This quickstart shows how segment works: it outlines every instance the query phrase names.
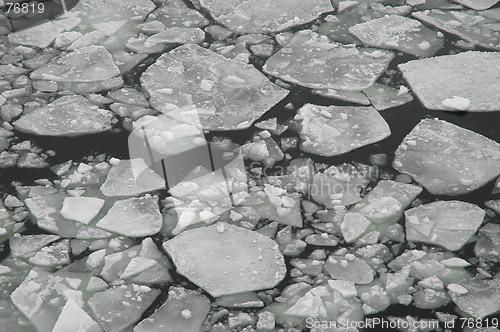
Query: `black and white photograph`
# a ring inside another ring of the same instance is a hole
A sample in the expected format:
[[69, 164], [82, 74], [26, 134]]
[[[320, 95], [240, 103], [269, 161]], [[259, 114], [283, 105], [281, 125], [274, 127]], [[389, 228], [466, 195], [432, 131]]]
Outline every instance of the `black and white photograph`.
[[500, 332], [500, 0], [0, 0], [0, 332]]

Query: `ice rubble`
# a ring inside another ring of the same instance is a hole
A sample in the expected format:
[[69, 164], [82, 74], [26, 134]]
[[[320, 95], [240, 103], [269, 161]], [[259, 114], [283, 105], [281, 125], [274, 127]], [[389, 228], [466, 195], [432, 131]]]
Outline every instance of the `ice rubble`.
[[75, 136], [98, 133], [111, 130], [113, 114], [109, 111], [99, 108], [91, 103], [85, 98], [79, 95], [62, 96], [46, 106], [38, 108], [28, 114], [24, 115], [13, 123], [14, 128], [22, 132], [45, 136]]
[[193, 28], [202, 27], [208, 25], [209, 21], [205, 18], [196, 10], [190, 8], [181, 0], [170, 0], [161, 3], [159, 7], [152, 12], [146, 19], [145, 23], [141, 24], [141, 29], [145, 32], [149, 32], [152, 28], [160, 30], [164, 28], [175, 27]]
[[473, 204], [459, 201], [441, 201], [431, 203], [413, 208], [404, 212], [406, 221], [406, 236], [408, 241], [435, 244], [443, 247], [450, 251], [456, 251], [461, 249], [472, 237], [481, 225], [485, 215], [485, 211]]
[[201, 0], [200, 3], [202, 7], [209, 11], [210, 15], [217, 21], [237, 33], [268, 33], [281, 31], [291, 27], [304, 24], [314, 20], [324, 12], [334, 11], [330, 1], [324, 0], [311, 0], [306, 3], [300, 0], [279, 0], [271, 3], [265, 0], [247, 0], [243, 1], [233, 0]]
[[276, 37], [279, 42], [282, 38], [283, 48], [268, 59], [263, 67], [263, 71], [288, 82], [311, 88], [324, 89], [336, 89], [352, 91], [357, 91], [365, 89], [373, 85], [377, 79], [387, 68], [390, 62], [394, 57], [394, 53], [389, 51], [366, 48], [357, 48], [352, 45], [348, 46], [331, 41], [325, 36], [321, 36], [310, 30], [303, 30], [294, 34], [291, 38], [287, 38], [285, 34], [281, 34]]
[[386, 138], [391, 134], [390, 129], [385, 121], [374, 108], [368, 107], [336, 106], [320, 106], [309, 104], [305, 104], [298, 112], [299, 119], [301, 119], [301, 127], [300, 135], [302, 140], [300, 146], [303, 151], [324, 156], [332, 156], [339, 155], [382, 140]]
[[498, 111], [498, 105], [500, 101], [500, 86], [492, 84], [500, 75], [500, 52], [480, 52], [470, 51], [453, 55], [449, 55], [411, 61], [398, 66], [404, 78], [425, 107], [432, 110], [481, 112], [492, 111]]
[[[233, 130], [246, 129], [258, 118], [287, 95], [287, 91], [273, 84], [262, 74], [252, 66], [228, 59], [211, 51], [188, 43], [162, 55], [156, 62], [145, 71], [141, 77], [141, 85], [150, 95], [149, 101], [154, 108], [163, 112], [181, 110], [186, 106], [194, 105], [198, 110], [203, 128], [209, 130]], [[181, 112], [178, 116], [183, 117]]]
[[355, 25], [349, 29], [349, 32], [355, 36], [365, 44], [369, 46], [399, 50], [409, 54], [424, 57], [431, 56], [444, 46], [444, 38], [437, 35], [436, 32], [422, 25], [419, 21], [397, 15], [388, 15], [383, 17]]
[[[211, 226], [185, 231], [172, 239], [165, 242], [163, 246], [166, 251], [173, 261], [179, 274], [183, 275], [214, 297], [256, 290], [271, 288], [277, 284], [285, 277], [286, 269], [283, 256], [278, 249], [278, 244], [264, 235], [222, 222]], [[194, 247], [192, 243], [198, 243]]]
[[393, 166], [396, 170], [409, 175], [416, 181], [425, 187], [431, 194], [446, 195], [461, 195], [475, 190], [492, 180], [500, 173], [499, 163], [500, 159], [500, 144], [472, 131], [460, 127], [445, 121], [436, 119], [424, 119], [406, 136], [396, 151]]
[[423, 22], [434, 26], [444, 31], [455, 35], [472, 44], [493, 50], [500, 50], [499, 42], [500, 40], [500, 33], [499, 29], [500, 17], [498, 8], [494, 9], [488, 10], [482, 12], [470, 11], [453, 11], [429, 10], [413, 13], [412, 15]]

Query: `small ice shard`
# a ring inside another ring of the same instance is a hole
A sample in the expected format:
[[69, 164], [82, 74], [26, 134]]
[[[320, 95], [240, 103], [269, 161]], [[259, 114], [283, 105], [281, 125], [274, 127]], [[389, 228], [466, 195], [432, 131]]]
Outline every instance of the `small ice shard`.
[[181, 331], [185, 332], [198, 331], [202, 330], [202, 325], [211, 307], [209, 299], [205, 296], [194, 291], [185, 289], [181, 287], [171, 287], [168, 292], [168, 297], [164, 304], [160, 307], [150, 316], [142, 321], [134, 328], [134, 332], [177, 332]]
[[409, 175], [416, 181], [425, 187], [430, 193], [438, 195], [461, 195], [475, 190], [492, 180], [500, 173], [500, 144], [477, 133], [438, 119], [424, 119], [407, 135], [396, 151], [393, 165], [396, 170]]
[[114, 63], [111, 55], [103, 46], [87, 46], [78, 49], [54, 59], [48, 63], [35, 70], [30, 74], [30, 78], [34, 80], [51, 80], [57, 82], [78, 82], [83, 83], [87, 82], [104, 81], [120, 74], [119, 70]]
[[481, 10], [485, 10], [490, 8], [499, 2], [500, 2], [499, 0], [452, 0], [455, 2], [463, 5], [472, 9], [480, 11]]
[[386, 138], [391, 134], [389, 126], [376, 110], [371, 107], [335, 106], [320, 106], [309, 104], [305, 104], [297, 113], [302, 119], [300, 135], [302, 139], [300, 147], [303, 151], [324, 156], [336, 156], [382, 140]]
[[500, 52], [481, 52], [469, 51], [453, 55], [449, 55], [411, 61], [398, 66], [411, 88], [425, 107], [432, 110], [455, 111], [483, 112], [492, 111], [498, 111], [498, 105], [500, 101], [500, 86], [492, 84], [500, 75]]
[[[189, 116], [186, 107], [194, 105], [198, 109], [198, 113], [203, 128], [209, 130], [242, 130], [250, 127], [251, 123], [256, 120], [287, 95], [288, 91], [273, 84], [253, 66], [229, 59], [209, 50], [193, 44], [186, 44], [160, 56], [141, 76], [141, 84], [151, 97], [149, 101], [154, 108], [160, 111], [165, 112], [176, 118], [182, 119]], [[206, 87], [210, 80], [210, 90]]]
[[[109, 172], [105, 182], [101, 185], [100, 189], [105, 196], [132, 196], [139, 195], [143, 193], [160, 189], [165, 188], [165, 183], [164, 179], [152, 170], [147, 170], [148, 167], [142, 159], [135, 159], [131, 160], [120, 160], [119, 163], [113, 165]], [[134, 174], [136, 171], [141, 174], [140, 181], [135, 181]], [[134, 171], [132, 168], [133, 165]]]
[[65, 332], [69, 331], [82, 332], [98, 332], [103, 331], [99, 324], [90, 317], [73, 299], [69, 298], [63, 308], [56, 322], [52, 331], [55, 332]]
[[374, 108], [380, 111], [400, 106], [410, 102], [413, 100], [413, 96], [410, 94], [408, 89], [403, 86], [400, 87], [400, 89], [396, 89], [390, 86], [383, 84], [375, 84], [369, 88], [362, 91], [368, 98]]
[[336, 89], [350, 91], [357, 91], [365, 89], [373, 85], [378, 78], [387, 68], [394, 56], [394, 52], [364, 48], [357, 48], [330, 41], [326, 36], [321, 36], [310, 30], [300, 30], [282, 48], [267, 60], [263, 67], [264, 72], [288, 82], [315, 89]]
[[26, 46], [32, 46], [44, 49], [51, 45], [57, 36], [64, 31], [64, 29], [51, 21], [47, 21], [47, 22], [34, 26], [30, 28], [10, 33], [7, 37], [10, 43], [15, 44]]
[[456, 292], [450, 291], [450, 297], [460, 310], [475, 318], [480, 319], [500, 313], [500, 280], [498, 276], [492, 279], [482, 279], [473, 278], [460, 285], [468, 292]]
[[473, 11], [454, 11], [433, 9], [422, 11], [414, 12], [412, 16], [426, 23], [451, 34], [455, 35], [472, 44], [496, 51], [500, 50], [500, 32], [498, 26], [500, 20], [497, 9], [494, 9], [481, 12]]
[[409, 54], [425, 57], [432, 55], [442, 48], [444, 43], [444, 38], [440, 38], [436, 35], [435, 31], [428, 28], [418, 21], [399, 15], [388, 15], [381, 18], [374, 19], [354, 26], [349, 28], [349, 32], [355, 36], [365, 44], [369, 46], [399, 50]]
[[14, 122], [13, 125], [19, 131], [26, 133], [44, 136], [77, 136], [104, 132], [110, 130], [113, 118], [113, 114], [109, 111], [103, 109], [99, 109], [85, 98], [77, 94], [72, 96], [64, 96], [43, 107], [38, 108]]
[[162, 224], [162, 217], [158, 202], [158, 196], [153, 196], [148, 195], [138, 198], [132, 198], [116, 201], [108, 212], [95, 226], [118, 234], [131, 237], [142, 237], [156, 234], [160, 231]]
[[96, 217], [103, 206], [105, 201], [102, 199], [91, 197], [65, 197], [63, 202], [63, 206], [61, 211], [61, 215], [65, 218], [70, 220], [74, 220], [80, 222], [84, 224], [89, 224], [92, 219]]
[[224, 223], [219, 223], [211, 226], [187, 230], [162, 245], [175, 264], [178, 272], [215, 297], [271, 288], [278, 284], [285, 277], [286, 268], [283, 256], [278, 249], [278, 244], [270, 238], [259, 233]]
[[210, 14], [214, 19], [231, 30], [239, 34], [246, 33], [262, 33], [279, 32], [291, 27], [301, 25], [310, 22], [314, 20], [323, 13], [333, 11], [332, 3], [327, 0], [310, 0], [307, 2], [300, 0], [277, 0], [271, 3], [265, 0], [201, 0], [200, 3]]
[[121, 331], [125, 330], [133, 325], [153, 302], [160, 293], [160, 290], [132, 284], [128, 285], [116, 286], [105, 291], [94, 294], [88, 301], [88, 306], [93, 316], [105, 331]]
[[459, 201], [438, 201], [413, 208], [404, 212], [406, 220], [406, 236], [408, 241], [413, 242], [420, 242], [442, 246], [450, 251], [456, 251], [461, 249], [472, 237], [481, 225], [485, 215], [485, 211], [473, 204]]
[[166, 43], [185, 44], [190, 43], [197, 44], [203, 42], [205, 38], [205, 34], [202, 29], [196, 28], [189, 28], [173, 27], [162, 31], [147, 38], [146, 41], [152, 43]]
[[169, 0], [169, 1], [161, 3], [158, 8], [153, 11], [148, 17], [142, 26], [146, 26], [154, 22], [160, 23], [162, 25], [162, 29], [165, 27], [174, 27], [193, 28], [206, 26], [210, 23], [205, 17], [196, 10], [188, 7], [182, 0]]
[[457, 96], [453, 96], [452, 98], [448, 98], [444, 100], [443, 99], [442, 105], [450, 109], [460, 111], [466, 111], [468, 110], [470, 105], [470, 101], [469, 99]]
[[373, 281], [375, 274], [374, 270], [366, 262], [355, 256], [347, 258], [343, 256], [333, 255], [327, 259], [324, 269], [332, 279], [336, 279], [350, 281], [356, 284], [367, 284]]

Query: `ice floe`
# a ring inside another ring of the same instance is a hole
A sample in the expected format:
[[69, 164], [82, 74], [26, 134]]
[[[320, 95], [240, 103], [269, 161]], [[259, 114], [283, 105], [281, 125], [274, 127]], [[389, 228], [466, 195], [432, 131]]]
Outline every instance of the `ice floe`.
[[451, 251], [456, 251], [462, 248], [472, 237], [481, 225], [485, 215], [485, 211], [473, 204], [459, 201], [441, 201], [419, 206], [405, 211], [407, 241], [420, 242], [439, 245]]
[[300, 0], [278, 0], [271, 3], [264, 0], [247, 0], [243, 1], [233, 0], [201, 0], [200, 3], [202, 7], [209, 11], [210, 15], [217, 21], [237, 33], [263, 33], [278, 32], [294, 26], [301, 25], [312, 21], [325, 12], [334, 11], [331, 2], [327, 0], [311, 0], [306, 3]]
[[442, 48], [444, 43], [444, 38], [437, 35], [435, 31], [428, 28], [418, 21], [405, 17], [397, 15], [388, 15], [381, 18], [358, 24], [350, 28], [349, 31], [365, 44], [369, 46], [398, 50], [410, 54], [424, 57], [432, 55]]
[[493, 83], [500, 75], [500, 52], [478, 52], [470, 51], [458, 54], [411, 61], [398, 66], [402, 73], [404, 78], [425, 107], [432, 110], [481, 112], [492, 111], [498, 111], [498, 105], [500, 101], [500, 87]]
[[467, 292], [454, 292], [453, 289], [449, 291], [451, 298], [461, 311], [475, 318], [480, 319], [500, 313], [500, 280], [498, 276], [492, 279], [483, 279], [473, 278], [460, 286]]
[[500, 173], [500, 144], [479, 134], [442, 120], [434, 119], [424, 119], [407, 135], [396, 151], [393, 165], [396, 170], [409, 175], [416, 181], [425, 187], [430, 193], [440, 195], [461, 195], [475, 190], [492, 180]]
[[172, 239], [165, 242], [163, 247], [172, 259], [179, 273], [187, 278], [214, 297], [251, 291], [272, 288], [284, 278], [286, 273], [286, 268], [282, 254], [278, 251], [278, 244], [269, 238], [261, 234], [225, 223], [218, 223], [211, 226], [185, 231]]
[[262, 74], [252, 66], [228, 59], [211, 51], [195, 45], [190, 44], [182, 46], [162, 55], [155, 63], [147, 69], [141, 77], [141, 85], [150, 95], [150, 103], [154, 108], [163, 112], [171, 111], [175, 114], [178, 109], [177, 117], [182, 118], [183, 107], [194, 105], [197, 109], [203, 128], [209, 130], [233, 130], [246, 129], [257, 119], [287, 95], [287, 91], [273, 84]]
[[[325, 36], [321, 36], [310, 30], [303, 30], [296, 33], [290, 38], [286, 38], [281, 49], [268, 59], [263, 67], [264, 72], [277, 77], [285, 81], [311, 88], [324, 89], [336, 89], [352, 91], [357, 91], [365, 89], [373, 85], [377, 79], [387, 68], [394, 56], [393, 52], [368, 48], [358, 48], [353, 45], [347, 46], [331, 41]], [[282, 35], [277, 35], [277, 39], [283, 38]]]
[[75, 136], [98, 133], [111, 130], [113, 115], [110, 111], [99, 108], [91, 103], [84, 97], [77, 95], [72, 96], [63, 96], [44, 107], [38, 108], [15, 121], [13, 125], [16, 129], [22, 132], [44, 136]]
[[386, 122], [374, 108], [368, 107], [338, 106], [319, 106], [311, 104], [306, 104], [298, 111], [298, 115], [301, 120], [301, 127], [300, 135], [302, 139], [300, 147], [303, 151], [324, 156], [332, 156], [339, 155], [382, 140], [391, 135], [390, 129]]

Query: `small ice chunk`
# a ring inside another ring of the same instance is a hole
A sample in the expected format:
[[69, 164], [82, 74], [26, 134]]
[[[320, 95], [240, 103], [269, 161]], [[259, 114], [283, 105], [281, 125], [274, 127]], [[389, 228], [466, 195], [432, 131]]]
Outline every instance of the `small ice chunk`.
[[457, 96], [453, 96], [453, 98], [448, 98], [442, 101], [443, 106], [447, 107], [451, 109], [461, 111], [467, 111], [470, 105], [470, 101], [469, 99]]

